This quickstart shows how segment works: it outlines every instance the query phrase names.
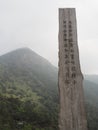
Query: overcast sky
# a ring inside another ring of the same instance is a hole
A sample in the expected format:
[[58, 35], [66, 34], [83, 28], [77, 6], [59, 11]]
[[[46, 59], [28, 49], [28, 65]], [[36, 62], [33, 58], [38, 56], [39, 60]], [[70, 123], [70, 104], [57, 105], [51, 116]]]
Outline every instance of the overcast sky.
[[81, 68], [83, 73], [94, 74], [98, 74], [98, 0], [0, 0], [0, 55], [20, 47], [29, 47], [36, 52], [50, 61], [53, 65], [58, 66], [58, 8], [74, 7], [76, 8], [78, 29], [78, 42], [80, 54]]

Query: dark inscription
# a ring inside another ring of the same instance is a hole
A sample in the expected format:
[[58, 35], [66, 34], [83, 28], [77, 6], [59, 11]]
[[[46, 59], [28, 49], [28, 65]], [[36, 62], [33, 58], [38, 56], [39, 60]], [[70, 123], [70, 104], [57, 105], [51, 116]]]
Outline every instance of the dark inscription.
[[63, 30], [64, 28], [63, 33], [64, 47], [65, 55], [64, 56], [65, 60], [64, 64], [65, 62], [65, 71], [66, 69], [65, 73], [66, 71], [65, 76], [65, 82], [66, 84], [70, 84], [71, 83], [76, 84], [76, 69], [74, 57], [74, 50], [73, 45], [74, 47], [73, 41], [73, 37], [72, 26], [72, 22], [70, 21], [63, 20]]

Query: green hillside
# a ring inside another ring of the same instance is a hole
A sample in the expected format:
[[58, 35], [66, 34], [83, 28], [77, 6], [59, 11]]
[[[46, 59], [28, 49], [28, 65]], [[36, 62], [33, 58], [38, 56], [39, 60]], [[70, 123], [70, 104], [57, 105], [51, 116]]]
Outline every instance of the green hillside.
[[[58, 87], [58, 72], [56, 67], [55, 67], [46, 60], [31, 50], [27, 48], [22, 48], [6, 54], [0, 57], [0, 130], [58, 130], [58, 110], [59, 106]], [[98, 130], [98, 126], [96, 124], [98, 121], [98, 101], [98, 97], [97, 95], [98, 89], [97, 85], [92, 82], [86, 81], [84, 83], [85, 95], [85, 99], [87, 112], [88, 124], [89, 130]]]
[[84, 86], [85, 100], [86, 108], [88, 123], [88, 130], [98, 130], [98, 85], [90, 81], [86, 80], [84, 80]]
[[98, 108], [98, 85], [90, 81], [86, 80], [84, 82], [84, 87], [85, 85], [84, 89], [85, 93], [85, 98], [86, 102], [87, 102], [92, 105], [95, 106], [97, 106]]
[[37, 130], [46, 130], [50, 129], [57, 130], [57, 119], [58, 113], [57, 115], [58, 105], [58, 101], [57, 74], [57, 69], [53, 66], [47, 61], [29, 49], [28, 48], [24, 48], [12, 52], [7, 54], [0, 57], [0, 95], [1, 99], [0, 104], [0, 130], [7, 130], [5, 129], [12, 130], [16, 130], [20, 128], [20, 129], [25, 130], [32, 130], [30, 129]]
[[84, 75], [85, 79], [94, 83], [98, 84], [98, 75]]

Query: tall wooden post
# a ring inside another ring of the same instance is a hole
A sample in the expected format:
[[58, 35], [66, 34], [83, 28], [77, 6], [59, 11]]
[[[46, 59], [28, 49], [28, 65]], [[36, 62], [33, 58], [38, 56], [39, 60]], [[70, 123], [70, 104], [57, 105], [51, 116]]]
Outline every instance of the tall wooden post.
[[77, 42], [77, 31], [76, 20], [76, 16], [75, 9], [73, 8], [66, 8], [64, 9], [59, 9], [59, 82], [60, 100], [60, 111], [59, 122], [59, 126], [60, 130], [87, 130], [87, 122], [85, 114], [84, 100], [83, 87], [83, 76], [81, 72], [79, 60], [79, 54]]

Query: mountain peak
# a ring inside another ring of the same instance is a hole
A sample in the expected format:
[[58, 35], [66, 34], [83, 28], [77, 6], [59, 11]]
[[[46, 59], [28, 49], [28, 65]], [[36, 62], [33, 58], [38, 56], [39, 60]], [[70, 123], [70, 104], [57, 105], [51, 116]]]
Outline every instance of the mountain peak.
[[23, 48], [19, 48], [15, 50], [12, 51], [32, 51], [32, 49], [28, 47], [21, 47]]
[[7, 66], [11, 68], [17, 68], [17, 67], [19, 68], [30, 69], [35, 71], [37, 69], [45, 71], [43, 70], [49, 70], [49, 73], [50, 71], [52, 75], [52, 70], [51, 72], [52, 68], [54, 71], [54, 69], [58, 70], [52, 65], [50, 65], [52, 64], [48, 62], [50, 61], [48, 61], [33, 51], [32, 50], [32, 49], [26, 47], [24, 48], [20, 48], [6, 54], [1, 56], [0, 59], [0, 64], [4, 64], [2, 65]]
[[25, 52], [23, 53], [28, 52], [29, 53], [34, 51], [32, 49], [27, 47], [22, 47], [24, 48], [19, 48], [12, 51], [6, 54], [5, 55], [13, 53], [18, 53], [21, 52], [19, 53]]

